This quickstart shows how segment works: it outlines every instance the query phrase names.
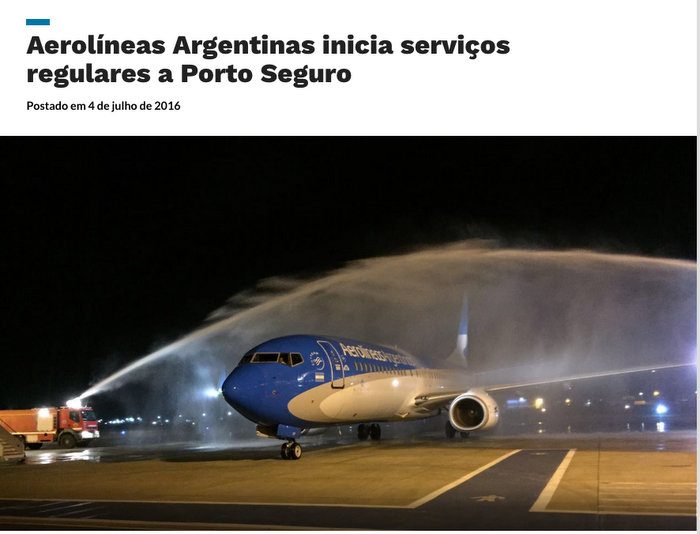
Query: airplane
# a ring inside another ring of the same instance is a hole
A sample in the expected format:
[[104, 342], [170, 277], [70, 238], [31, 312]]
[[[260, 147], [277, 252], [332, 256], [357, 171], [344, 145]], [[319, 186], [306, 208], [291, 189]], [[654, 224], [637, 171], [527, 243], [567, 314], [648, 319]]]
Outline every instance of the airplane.
[[453, 438], [458, 432], [465, 438], [470, 432], [487, 430], [497, 425], [499, 418], [499, 407], [489, 392], [540, 384], [681, 366], [689, 364], [647, 367], [509, 384], [490, 383], [478, 385], [476, 375], [469, 373], [466, 368], [467, 336], [467, 306], [464, 302], [456, 350], [439, 368], [435, 363], [429, 364], [400, 349], [346, 338], [315, 335], [290, 335], [269, 340], [248, 351], [222, 384], [221, 392], [225, 400], [243, 416], [255, 423], [257, 435], [286, 441], [281, 448], [281, 458], [298, 460], [302, 455], [302, 448], [297, 439], [340, 424], [357, 425], [357, 437], [361, 440], [379, 440], [381, 436], [380, 422], [408, 421], [436, 416], [446, 409], [448, 417], [445, 427], [446, 437]]

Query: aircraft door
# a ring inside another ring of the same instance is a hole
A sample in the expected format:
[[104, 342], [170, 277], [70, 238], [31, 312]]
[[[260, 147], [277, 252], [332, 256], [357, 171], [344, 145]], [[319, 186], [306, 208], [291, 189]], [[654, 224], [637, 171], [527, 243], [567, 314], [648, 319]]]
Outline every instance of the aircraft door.
[[331, 343], [324, 341], [318, 341], [318, 344], [322, 347], [328, 358], [330, 363], [331, 377], [331, 384], [333, 388], [344, 388], [344, 365], [341, 357]]

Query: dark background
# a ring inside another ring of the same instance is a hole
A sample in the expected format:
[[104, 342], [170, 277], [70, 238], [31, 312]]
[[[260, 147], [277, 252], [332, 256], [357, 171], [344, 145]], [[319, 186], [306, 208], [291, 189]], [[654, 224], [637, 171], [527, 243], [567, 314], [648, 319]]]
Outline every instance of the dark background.
[[472, 237], [495, 237], [507, 246], [562, 248], [574, 247], [690, 259], [696, 259], [696, 138], [260, 138], [5, 138], [2, 143], [0, 166], [4, 223], [2, 254], [4, 268], [1, 408], [58, 405], [135, 358], [191, 330], [233, 293], [254, 285], [256, 280], [273, 275], [310, 274], [337, 267], [350, 259], [395, 253], [422, 246]]

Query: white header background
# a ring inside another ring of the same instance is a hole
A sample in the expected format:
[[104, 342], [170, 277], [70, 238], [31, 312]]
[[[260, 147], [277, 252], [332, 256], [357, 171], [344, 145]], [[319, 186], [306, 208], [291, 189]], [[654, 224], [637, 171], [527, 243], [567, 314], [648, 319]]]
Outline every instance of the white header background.
[[[695, 0], [460, 0], [453, 1], [363, 0], [348, 2], [320, 0], [234, 1], [122, 0], [118, 2], [29, 0], [0, 3], [1, 66], [0, 133], [6, 135], [340, 135], [696, 135], [697, 28]], [[197, 55], [170, 54], [178, 34], [191, 39], [246, 39], [264, 34], [273, 39], [315, 40], [317, 51], [311, 55], [222, 55], [212, 61]], [[30, 36], [39, 35], [44, 39], [87, 39], [88, 34], [104, 34], [104, 39], [165, 41], [167, 51], [161, 55], [27, 55]], [[48, 83], [27, 83], [27, 68], [84, 67], [89, 61], [96, 67], [151, 68], [152, 80], [147, 83], [82, 83], [59, 89]], [[470, 61], [466, 55], [404, 55], [399, 52], [402, 39], [455, 39], [458, 33], [475, 40], [510, 40], [511, 53], [484, 55]], [[305, 88], [259, 81], [259, 68], [268, 62], [285, 68], [314, 67], [345, 67], [353, 71], [350, 83], [311, 84]], [[256, 78], [251, 83], [183, 83], [159, 84], [154, 74], [162, 67], [172, 68], [177, 76], [183, 62], [213, 69], [231, 64], [252, 69]], [[27, 100], [37, 102], [144, 101], [180, 101], [180, 112], [26, 111]], [[319, 46], [324, 33], [338, 40], [352, 33], [359, 39], [375, 34], [394, 43], [394, 55], [322, 55]], [[51, 18], [49, 27], [25, 26], [25, 18]]]

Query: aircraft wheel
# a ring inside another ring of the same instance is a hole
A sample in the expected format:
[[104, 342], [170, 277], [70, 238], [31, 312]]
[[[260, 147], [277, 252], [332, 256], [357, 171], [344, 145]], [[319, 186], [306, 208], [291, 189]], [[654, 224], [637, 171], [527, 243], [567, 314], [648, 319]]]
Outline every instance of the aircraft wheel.
[[452, 439], [456, 436], [456, 431], [449, 421], [447, 421], [445, 427], [445, 434], [448, 439]]
[[470, 434], [470, 432], [460, 432], [460, 434], [461, 438], [465, 439], [469, 438]]
[[302, 449], [301, 445], [295, 442], [290, 444], [289, 443], [288, 451], [289, 459], [296, 460], [300, 459], [302, 455]]
[[369, 428], [369, 434], [371, 439], [376, 441], [380, 439], [381, 435], [381, 429], [379, 424], [371, 424]]
[[289, 443], [286, 443], [282, 445], [281, 450], [281, 455], [282, 459], [286, 460], [290, 459], [290, 450]]
[[368, 439], [370, 431], [367, 425], [363, 424], [359, 424], [358, 427], [357, 431], [358, 439], [363, 441]]

